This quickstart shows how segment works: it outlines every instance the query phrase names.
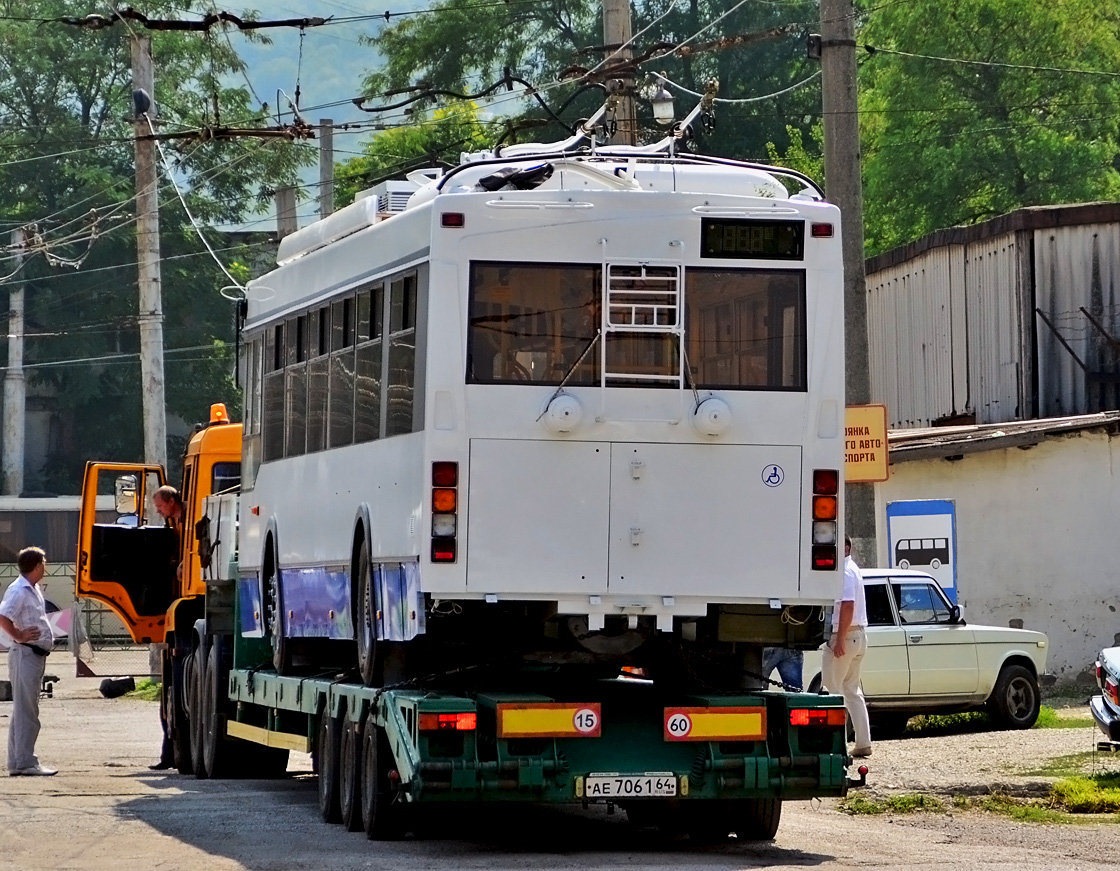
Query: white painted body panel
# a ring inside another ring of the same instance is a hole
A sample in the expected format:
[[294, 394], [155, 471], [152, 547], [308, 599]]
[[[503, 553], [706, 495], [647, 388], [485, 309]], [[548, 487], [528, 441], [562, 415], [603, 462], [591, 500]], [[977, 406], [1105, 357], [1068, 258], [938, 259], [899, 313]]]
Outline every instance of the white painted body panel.
[[[843, 301], [838, 210], [829, 204], [727, 194], [674, 192], [662, 172], [657, 191], [593, 189], [438, 194], [428, 202], [300, 256], [252, 285], [247, 329], [418, 262], [427, 263], [426, 326], [422, 432], [262, 464], [242, 506], [240, 571], [260, 571], [266, 530], [275, 528], [281, 566], [349, 565], [359, 505], [369, 504], [375, 559], [419, 559], [422, 590], [433, 598], [499, 598], [556, 601], [561, 614], [704, 615], [711, 602], [830, 603], [839, 584], [839, 571], [811, 571], [810, 518], [812, 468], [843, 469]], [[793, 269], [805, 272], [808, 391], [718, 390], [731, 412], [731, 425], [719, 436], [704, 436], [688, 422], [696, 399], [689, 389], [567, 387], [582, 407], [584, 420], [572, 433], [553, 433], [537, 420], [557, 388], [536, 384], [465, 384], [469, 271], [471, 260], [586, 264], [654, 262], [709, 268]], [[805, 262], [699, 259], [699, 216], [711, 213], [828, 222], [837, 229], [833, 238], [805, 238]], [[430, 467], [436, 459], [459, 462], [459, 558], [450, 565], [430, 562]], [[637, 450], [649, 459], [651, 475], [629, 493], [615, 492], [631, 474], [620, 453]], [[765, 488], [760, 478], [767, 463], [781, 464], [786, 478], [778, 488]], [[463, 228], [442, 228], [439, 215], [450, 210], [464, 215]], [[633, 524], [650, 531], [637, 548], [628, 542]], [[693, 175], [707, 184], [713, 168]]]

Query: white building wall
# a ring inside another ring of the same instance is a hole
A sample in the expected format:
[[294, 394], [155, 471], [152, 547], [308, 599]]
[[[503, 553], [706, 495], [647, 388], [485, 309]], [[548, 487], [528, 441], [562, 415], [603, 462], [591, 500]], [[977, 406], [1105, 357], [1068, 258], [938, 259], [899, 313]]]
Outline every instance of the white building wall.
[[896, 463], [890, 467], [891, 479], [876, 486], [880, 566], [889, 566], [886, 504], [897, 500], [953, 499], [956, 509], [958, 598], [969, 622], [1006, 626], [1011, 619], [1022, 618], [1024, 628], [1046, 631], [1050, 641], [1048, 671], [1066, 683], [1090, 669], [1100, 648], [1112, 645], [1120, 629], [1120, 567], [1116, 520], [1120, 515], [1120, 439], [1099, 431], [1085, 431], [1072, 435], [1051, 437], [1029, 450], [1016, 447], [964, 455], [960, 460], [929, 459]]

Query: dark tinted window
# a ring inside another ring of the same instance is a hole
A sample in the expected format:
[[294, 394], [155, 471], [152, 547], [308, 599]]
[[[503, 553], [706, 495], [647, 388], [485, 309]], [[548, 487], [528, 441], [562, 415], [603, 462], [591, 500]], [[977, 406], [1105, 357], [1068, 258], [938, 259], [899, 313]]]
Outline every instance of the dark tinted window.
[[895, 625], [895, 620], [889, 599], [886, 584], [880, 583], [867, 583], [865, 587], [865, 597], [868, 622], [870, 626], [890, 626]]

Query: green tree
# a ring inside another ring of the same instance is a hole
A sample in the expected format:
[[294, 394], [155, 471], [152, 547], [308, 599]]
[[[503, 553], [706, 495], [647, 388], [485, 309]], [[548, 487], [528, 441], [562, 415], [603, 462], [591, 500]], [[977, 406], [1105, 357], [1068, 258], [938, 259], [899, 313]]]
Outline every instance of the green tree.
[[[938, 228], [977, 221], [1024, 206], [1116, 198], [1120, 191], [1120, 76], [1120, 7], [1088, 0], [916, 0], [873, 8], [859, 38], [865, 44], [909, 53], [978, 62], [945, 61], [879, 52], [864, 58], [860, 73], [867, 240], [870, 253], [902, 244]], [[1052, 68], [1102, 71], [1105, 75], [1056, 71]]]
[[[366, 93], [373, 94], [420, 84], [461, 93], [476, 93], [501, 80], [506, 69], [536, 86], [547, 103], [569, 126], [591, 114], [604, 99], [599, 89], [584, 90], [580, 75], [603, 61], [601, 4], [574, 0], [551, 0], [487, 4], [471, 0], [444, 0], [429, 14], [402, 19], [371, 40], [386, 59], [384, 67], [366, 77]], [[650, 0], [633, 8], [633, 32], [638, 35], [633, 44], [635, 55], [647, 56], [638, 72], [639, 83], [649, 73], [662, 73], [674, 83], [680, 115], [698, 99], [684, 91], [703, 92], [709, 79], [718, 82], [720, 99], [739, 100], [772, 94], [811, 77], [818, 67], [806, 58], [803, 33], [819, 17], [814, 2], [740, 4], [729, 0]], [[814, 81], [807, 86], [758, 102], [718, 104], [715, 127], [700, 132], [704, 151], [746, 159], [765, 159], [767, 141], [787, 146], [787, 126], [808, 131], [819, 109], [819, 85]], [[551, 116], [535, 102], [511, 103], [500, 93], [495, 100], [496, 110], [515, 117], [542, 120]], [[649, 109], [639, 100], [639, 115], [647, 142], [664, 135], [653, 123]], [[733, 38], [772, 31], [786, 25], [788, 31], [738, 43]], [[556, 124], [549, 135], [534, 131], [533, 139], [561, 138], [565, 131]], [[677, 44], [688, 46], [689, 52], [673, 53], [670, 49]], [[711, 44], [722, 38], [728, 42], [719, 50]]]
[[398, 177], [403, 171], [429, 166], [458, 164], [461, 152], [480, 150], [492, 146], [494, 137], [489, 127], [479, 119], [476, 105], [472, 102], [457, 101], [431, 113], [431, 117], [423, 121], [379, 132], [364, 145], [365, 154], [350, 159], [338, 165], [335, 172], [335, 203], [339, 208], [353, 202], [356, 193], [388, 177]]
[[[18, 4], [9, 1], [0, 5], [8, 19], [0, 20], [0, 232], [0, 275], [9, 272], [14, 256], [6, 247], [8, 229], [34, 223], [38, 231], [23, 269], [8, 285], [20, 282], [27, 299], [26, 352], [31, 392], [52, 420], [48, 461], [44, 469], [28, 469], [27, 488], [76, 493], [85, 460], [95, 457], [135, 461], [142, 453], [138, 348], [130, 28], [122, 23], [95, 32], [59, 23], [15, 20], [85, 16], [91, 9], [76, 0], [37, 0]], [[161, 239], [167, 406], [170, 426], [205, 419], [208, 403], [223, 400], [238, 409], [232, 374], [233, 312], [218, 290], [229, 282], [197, 237], [202, 231], [226, 262], [251, 256], [203, 225], [216, 221], [239, 221], [266, 204], [270, 188], [294, 180], [296, 168], [311, 156], [282, 140], [207, 140], [203, 138], [163, 143], [170, 171], [161, 167]], [[159, 132], [198, 130], [216, 124], [246, 127], [270, 125], [264, 110], [253, 106], [247, 88], [229, 86], [242, 64], [223, 35], [151, 31]], [[150, 17], [184, 18], [181, 5], [161, 0], [135, 4]], [[174, 184], [182, 189], [198, 231], [180, 202]], [[81, 262], [76, 269], [57, 265], [60, 257]], [[168, 456], [175, 457], [182, 438], [172, 444]]]

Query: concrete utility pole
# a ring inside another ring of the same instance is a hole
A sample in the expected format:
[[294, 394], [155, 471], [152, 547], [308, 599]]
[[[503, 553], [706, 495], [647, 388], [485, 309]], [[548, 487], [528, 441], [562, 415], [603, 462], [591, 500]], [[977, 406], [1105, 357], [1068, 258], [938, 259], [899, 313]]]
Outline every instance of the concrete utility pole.
[[333, 145], [333, 121], [329, 119], [319, 119], [320, 159], [319, 173], [320, 177], [319, 192], [320, 218], [325, 218], [333, 213], [334, 182], [333, 173], [334, 154]]
[[[628, 43], [632, 37], [629, 0], [603, 0], [604, 44], [609, 45], [623, 45]], [[636, 119], [633, 92], [633, 79], [631, 75], [619, 76], [621, 83], [621, 93], [616, 114], [617, 130], [610, 140], [611, 144], [636, 145]], [[630, 61], [633, 56], [632, 49], [628, 46], [613, 53], [603, 68], [608, 71], [612, 65]], [[608, 91], [616, 90], [616, 86], [608, 81]]]
[[140, 353], [145, 462], [166, 466], [167, 442], [163, 344], [158, 202], [158, 182], [156, 168], [156, 141], [141, 138], [153, 134], [148, 118], [154, 115], [154, 78], [150, 39], [142, 35], [133, 35], [131, 46], [134, 92], [141, 89], [152, 99], [147, 112], [137, 113], [134, 123], [136, 178]]
[[[4, 495], [18, 496], [23, 491], [25, 427], [25, 381], [23, 367], [24, 327], [24, 290], [18, 280], [9, 292], [8, 366], [4, 379], [4, 405], [2, 482]], [[17, 274], [24, 261], [23, 245], [26, 239], [25, 231], [21, 228], [11, 231], [11, 245], [15, 253], [13, 264]]]
[[275, 194], [275, 199], [277, 215], [277, 235], [278, 241], [297, 231], [298, 227], [295, 190], [291, 185], [276, 189]]
[[[821, 45], [825, 180], [828, 199], [840, 208], [842, 216], [846, 350], [846, 403], [850, 406], [869, 404], [870, 398], [867, 316], [867, 297], [864, 260], [863, 213], [856, 68], [855, 13], [853, 0], [821, 0]], [[845, 513], [847, 533], [853, 540], [853, 555], [862, 566], [877, 565], [875, 502], [873, 484], [846, 484]]]

